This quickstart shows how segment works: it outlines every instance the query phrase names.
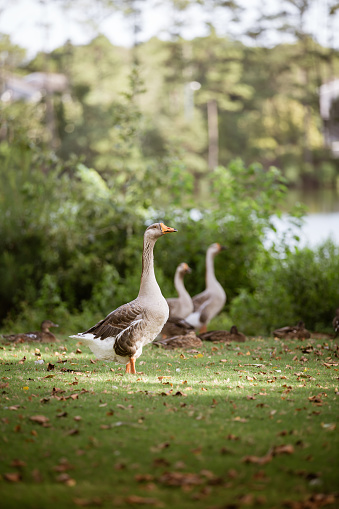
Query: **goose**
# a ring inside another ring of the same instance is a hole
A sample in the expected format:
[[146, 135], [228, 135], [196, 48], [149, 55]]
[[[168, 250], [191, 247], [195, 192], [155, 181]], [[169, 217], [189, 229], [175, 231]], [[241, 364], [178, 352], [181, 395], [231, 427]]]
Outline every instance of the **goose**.
[[247, 338], [244, 334], [238, 331], [237, 327], [234, 324], [229, 331], [225, 330], [218, 330], [210, 331], [202, 333], [197, 336], [202, 340], [206, 341], [221, 342], [228, 342], [232, 341], [239, 342], [245, 342]]
[[184, 262], [179, 264], [176, 270], [174, 280], [174, 284], [178, 294], [178, 298], [170, 298], [166, 299], [169, 307], [169, 317], [184, 318], [190, 314], [193, 310], [193, 304], [192, 299], [185, 287], [184, 282], [184, 278], [185, 274], [191, 273], [191, 268]]
[[337, 308], [336, 311], [336, 316], [334, 317], [332, 322], [335, 333], [335, 339], [339, 334], [339, 308]]
[[303, 321], [299, 321], [297, 325], [293, 326], [287, 326], [277, 329], [273, 331], [273, 335], [281, 339], [306, 339], [310, 338], [311, 334], [310, 333], [305, 327], [305, 325]]
[[161, 332], [161, 336], [163, 339], [174, 336], [181, 335], [185, 335], [191, 332], [195, 328], [183, 319], [178, 318], [174, 317], [169, 317], [163, 328]]
[[214, 257], [226, 248], [218, 243], [214, 243], [208, 247], [206, 254], [206, 289], [201, 293], [192, 298], [194, 309], [192, 313], [185, 318], [185, 320], [201, 333], [206, 332], [208, 323], [221, 311], [226, 301], [226, 294], [220, 283], [217, 281], [214, 270]]
[[154, 272], [154, 262], [153, 249], [158, 238], [170, 232], [176, 232], [177, 230], [167, 226], [163, 223], [154, 223], [145, 230], [144, 236], [142, 260], [142, 270], [139, 293], [136, 299], [119, 307], [85, 332], [70, 336], [71, 338], [78, 339], [89, 347], [99, 360], [114, 361], [126, 365], [126, 373], [136, 374], [135, 361], [141, 355], [143, 346], [151, 342], [160, 332], [169, 315], [169, 309], [166, 300], [163, 296], [156, 280]]
[[192, 331], [187, 334], [183, 335], [178, 335], [171, 337], [166, 338], [153, 341], [153, 345], [162, 347], [166, 349], [185, 348], [183, 349], [194, 348], [200, 348], [203, 344], [200, 338], [196, 336], [195, 332]]
[[53, 323], [49, 320], [44, 320], [41, 324], [41, 330], [27, 333], [7, 335], [2, 336], [7, 340], [16, 343], [22, 343], [28, 341], [34, 341], [46, 343], [48, 342], [52, 342], [56, 341], [56, 336], [48, 329], [51, 327], [58, 327], [58, 324]]

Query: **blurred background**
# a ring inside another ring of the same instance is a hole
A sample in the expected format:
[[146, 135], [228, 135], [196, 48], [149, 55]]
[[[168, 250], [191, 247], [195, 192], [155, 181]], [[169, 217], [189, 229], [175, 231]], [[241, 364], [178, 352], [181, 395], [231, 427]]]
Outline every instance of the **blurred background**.
[[177, 264], [187, 262], [194, 271], [184, 282], [192, 296], [204, 289], [205, 255], [208, 245], [217, 241], [228, 247], [215, 261], [216, 273], [228, 296], [225, 310], [210, 324], [210, 328], [228, 328], [234, 323], [248, 335], [268, 334], [275, 328], [304, 320], [309, 330], [331, 332], [332, 319], [339, 302], [339, 3], [333, 0], [228, 0], [14, 0], [0, 2], [0, 328], [21, 332], [23, 327], [36, 327], [47, 318], [59, 323], [63, 333], [84, 330], [125, 301], [135, 298], [139, 288], [143, 229], [158, 219], [179, 230], [177, 238], [162, 239], [155, 248], [156, 275], [165, 297], [175, 296], [173, 278]]

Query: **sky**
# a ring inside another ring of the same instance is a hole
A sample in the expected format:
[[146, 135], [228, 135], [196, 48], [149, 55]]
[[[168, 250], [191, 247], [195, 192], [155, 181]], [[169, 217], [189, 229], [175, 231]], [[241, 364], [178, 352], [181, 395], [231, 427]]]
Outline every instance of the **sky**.
[[[81, 14], [64, 10], [56, 0], [0, 0], [0, 33], [10, 34], [12, 42], [27, 49], [28, 58], [32, 58], [39, 51], [50, 51], [64, 44], [67, 39], [71, 40], [73, 44], [87, 44], [96, 34], [95, 30], [86, 23], [81, 23]], [[140, 19], [143, 30], [138, 35], [138, 41], [142, 42], [153, 36], [165, 37], [172, 15], [165, 2], [154, 0], [144, 0], [139, 4], [143, 7]], [[339, 12], [330, 30], [326, 14], [326, 0], [314, 0], [314, 7], [306, 21], [307, 29], [313, 33], [321, 44], [328, 45], [330, 36], [334, 34], [334, 47], [339, 48]], [[100, 22], [100, 32], [107, 36], [113, 45], [128, 46], [133, 45], [133, 28], [131, 20], [126, 20], [120, 13], [114, 13], [109, 16], [102, 12], [102, 18]], [[189, 39], [207, 34], [204, 15], [200, 8], [192, 8], [185, 16], [186, 27], [182, 32], [183, 37]], [[244, 26], [253, 26], [253, 21], [259, 8], [266, 13], [274, 11], [277, 7], [279, 0], [239, 0], [247, 8], [243, 23], [237, 30], [242, 31]], [[214, 20], [218, 35], [227, 35], [229, 30], [237, 31], [235, 24], [231, 22], [229, 13], [224, 9], [219, 11], [214, 10], [206, 15]], [[95, 1], [88, 0], [88, 6], [86, 14], [94, 12]], [[273, 45], [281, 41], [275, 37], [270, 41]], [[99, 11], [95, 6], [95, 15]]]

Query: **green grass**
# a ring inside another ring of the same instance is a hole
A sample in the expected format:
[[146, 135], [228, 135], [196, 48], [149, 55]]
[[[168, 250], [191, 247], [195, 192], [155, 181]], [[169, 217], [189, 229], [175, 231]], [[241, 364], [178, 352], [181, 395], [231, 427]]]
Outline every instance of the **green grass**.
[[[281, 341], [256, 338], [242, 344], [205, 344], [199, 353], [171, 352], [149, 345], [137, 362], [138, 376], [126, 375], [120, 365], [90, 361], [94, 358], [88, 348], [67, 338], [51, 345], [27, 344], [12, 346], [2, 344], [0, 352], [1, 363], [0, 474], [1, 503], [6, 509], [17, 508], [130, 507], [145, 507], [220, 509], [243, 507], [281, 508], [338, 507], [338, 430], [335, 425], [338, 412], [338, 346], [334, 340]], [[40, 424], [29, 419], [37, 415], [45, 416], [47, 422]], [[52, 371], [47, 371], [48, 361], [56, 366]], [[34, 364], [40, 358], [44, 358], [45, 364]], [[41, 349], [41, 356], [36, 355], [35, 348]], [[7, 474], [14, 474], [12, 482]], [[79, 347], [83, 353], [75, 353]]]

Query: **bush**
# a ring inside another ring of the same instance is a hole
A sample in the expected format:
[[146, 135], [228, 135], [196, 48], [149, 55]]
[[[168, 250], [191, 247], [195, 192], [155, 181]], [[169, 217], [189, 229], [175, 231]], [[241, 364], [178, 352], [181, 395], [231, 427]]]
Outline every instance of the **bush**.
[[313, 331], [333, 332], [332, 327], [332, 320], [336, 309], [339, 305], [339, 247], [334, 245], [332, 241], [328, 240], [313, 251], [309, 248], [297, 249], [293, 252], [287, 252], [286, 257], [282, 259], [269, 255], [265, 262], [258, 263], [253, 272], [253, 279], [252, 284], [256, 290], [243, 289], [237, 297], [232, 301], [230, 315], [235, 323], [248, 334], [268, 334], [278, 327], [295, 324], [300, 320], [304, 321], [307, 328]]

